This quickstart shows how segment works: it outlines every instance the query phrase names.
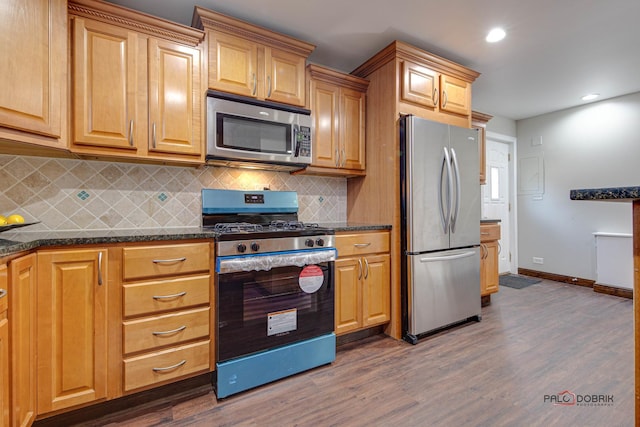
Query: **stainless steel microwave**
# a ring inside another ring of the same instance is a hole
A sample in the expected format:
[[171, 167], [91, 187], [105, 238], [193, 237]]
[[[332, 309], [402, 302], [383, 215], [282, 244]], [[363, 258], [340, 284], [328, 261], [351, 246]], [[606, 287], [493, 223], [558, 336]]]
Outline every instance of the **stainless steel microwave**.
[[219, 92], [209, 91], [207, 95], [207, 146], [206, 159], [209, 164], [228, 166], [278, 170], [293, 170], [302, 169], [311, 163], [312, 156], [310, 111], [302, 108], [291, 107], [269, 102], [264, 102]]

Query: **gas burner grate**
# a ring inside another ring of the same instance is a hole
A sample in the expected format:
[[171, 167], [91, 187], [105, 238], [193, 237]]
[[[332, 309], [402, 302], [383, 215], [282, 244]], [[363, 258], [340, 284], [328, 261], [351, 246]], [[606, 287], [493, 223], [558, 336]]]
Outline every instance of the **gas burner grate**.
[[214, 230], [219, 233], [228, 233], [249, 232], [253, 232], [262, 231], [263, 229], [262, 225], [244, 222], [240, 223], [221, 223], [215, 224]]
[[318, 224], [305, 224], [300, 221], [293, 221], [275, 220], [270, 222], [269, 229], [276, 230], [303, 230], [307, 228], [319, 228]]

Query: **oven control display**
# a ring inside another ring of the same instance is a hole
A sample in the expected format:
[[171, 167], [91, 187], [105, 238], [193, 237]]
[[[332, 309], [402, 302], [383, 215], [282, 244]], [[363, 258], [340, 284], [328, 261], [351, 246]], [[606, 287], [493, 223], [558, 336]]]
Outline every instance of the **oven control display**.
[[264, 195], [262, 194], [246, 194], [244, 195], [245, 203], [248, 204], [264, 204]]

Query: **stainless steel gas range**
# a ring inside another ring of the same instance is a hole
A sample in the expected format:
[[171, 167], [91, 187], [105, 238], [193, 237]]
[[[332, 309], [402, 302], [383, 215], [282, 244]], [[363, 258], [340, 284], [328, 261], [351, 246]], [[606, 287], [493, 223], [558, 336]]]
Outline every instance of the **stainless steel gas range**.
[[334, 312], [334, 263], [336, 256], [333, 230], [299, 222], [297, 194], [293, 192], [269, 191], [246, 191], [202, 189], [202, 219], [204, 227], [213, 227], [217, 232], [215, 254], [216, 278], [216, 370], [213, 381], [218, 399], [303, 371], [333, 362], [335, 357]]

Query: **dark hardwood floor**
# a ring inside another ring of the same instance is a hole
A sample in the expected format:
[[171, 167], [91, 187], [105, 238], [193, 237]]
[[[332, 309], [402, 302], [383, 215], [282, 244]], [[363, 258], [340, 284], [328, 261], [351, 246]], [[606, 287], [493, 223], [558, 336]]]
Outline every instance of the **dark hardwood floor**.
[[[483, 319], [428, 338], [414, 346], [382, 336], [377, 336], [340, 346], [335, 363], [218, 401], [208, 385], [202, 388], [203, 395], [185, 401], [153, 405], [146, 409], [134, 408], [97, 419], [84, 425], [171, 426], [512, 426], [633, 426], [634, 389], [632, 300], [596, 293], [592, 289], [544, 280], [521, 290], [503, 287], [492, 298], [492, 304], [483, 308]], [[586, 396], [607, 395], [614, 399], [605, 406], [561, 406], [545, 401], [545, 395], [556, 395], [567, 390], [585, 402]]]

